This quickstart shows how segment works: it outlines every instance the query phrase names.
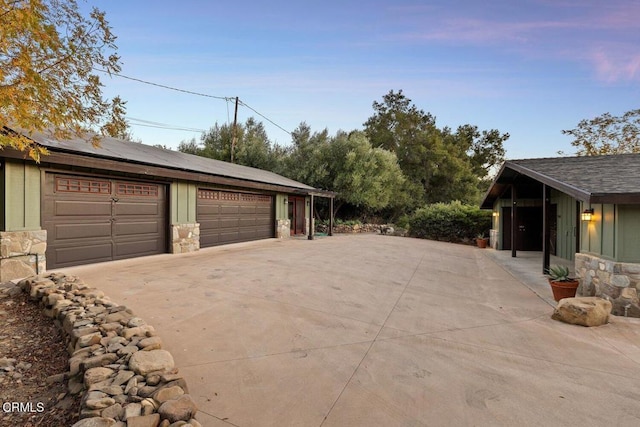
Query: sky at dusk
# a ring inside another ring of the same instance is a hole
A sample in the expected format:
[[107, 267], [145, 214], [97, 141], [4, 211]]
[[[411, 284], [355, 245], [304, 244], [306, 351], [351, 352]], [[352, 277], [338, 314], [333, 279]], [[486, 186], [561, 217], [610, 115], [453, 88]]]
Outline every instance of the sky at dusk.
[[[252, 116], [263, 122], [271, 140], [282, 145], [290, 144], [290, 135], [254, 112], [260, 113], [289, 132], [304, 121], [315, 131], [359, 130], [373, 113], [372, 104], [391, 90], [401, 90], [419, 108], [436, 116], [438, 126], [454, 128], [464, 124], [475, 124], [481, 129], [497, 129], [512, 135], [505, 145], [508, 159], [557, 156], [557, 152], [574, 153], [570, 138], [560, 131], [574, 128], [579, 121], [608, 112], [617, 115], [640, 107], [640, 2], [635, 0], [558, 0], [338, 1], [309, 2], [261, 1], [122, 1], [90, 0], [86, 5], [104, 10], [116, 36], [124, 75], [164, 85], [219, 97], [239, 98], [245, 105], [238, 109], [240, 123]], [[119, 77], [103, 77], [105, 96], [120, 95], [126, 102], [134, 137], [148, 144], [162, 144], [175, 149], [180, 141], [200, 137], [201, 130], [233, 121], [233, 103], [221, 99], [196, 96], [155, 87]], [[191, 129], [180, 131], [139, 126], [150, 122]]]

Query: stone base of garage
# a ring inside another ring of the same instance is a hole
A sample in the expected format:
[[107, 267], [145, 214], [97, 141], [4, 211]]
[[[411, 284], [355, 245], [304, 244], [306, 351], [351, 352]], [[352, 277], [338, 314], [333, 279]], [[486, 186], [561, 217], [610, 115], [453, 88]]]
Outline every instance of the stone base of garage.
[[46, 230], [38, 230], [34, 231], [6, 231], [0, 232], [0, 282], [18, 279], [42, 273], [46, 270], [46, 259], [45, 254], [47, 243], [47, 234]]
[[198, 251], [200, 248], [200, 223], [188, 223], [186, 224], [172, 224], [172, 229], [171, 233], [172, 237], [171, 252], [176, 254], [192, 252]]
[[581, 284], [578, 290], [578, 295], [587, 296], [595, 296], [610, 300], [613, 306], [611, 313], [618, 316], [633, 317], [640, 317], [640, 301], [638, 294], [640, 287], [640, 263], [625, 263], [608, 260], [592, 255], [577, 253], [575, 259], [575, 273]]
[[276, 236], [278, 239], [285, 238], [289, 238], [290, 236], [290, 230], [291, 224], [289, 219], [280, 219], [276, 220]]

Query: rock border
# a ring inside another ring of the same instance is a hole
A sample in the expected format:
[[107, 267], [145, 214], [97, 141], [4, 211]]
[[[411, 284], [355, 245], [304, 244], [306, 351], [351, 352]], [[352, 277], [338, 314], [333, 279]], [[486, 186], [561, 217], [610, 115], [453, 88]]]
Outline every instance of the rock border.
[[51, 273], [22, 279], [17, 285], [42, 307], [46, 316], [54, 319], [54, 323], [63, 332], [69, 355], [69, 371], [49, 377], [51, 381], [66, 381], [69, 393], [81, 398], [79, 420], [73, 427], [99, 427], [103, 426], [124, 427], [203, 427], [195, 418], [197, 406], [190, 396], [186, 382], [175, 366], [172, 355], [162, 348], [162, 341], [156, 334], [155, 329], [133, 313], [129, 308], [112, 302], [102, 291], [91, 287], [76, 276], [68, 276], [62, 273]]

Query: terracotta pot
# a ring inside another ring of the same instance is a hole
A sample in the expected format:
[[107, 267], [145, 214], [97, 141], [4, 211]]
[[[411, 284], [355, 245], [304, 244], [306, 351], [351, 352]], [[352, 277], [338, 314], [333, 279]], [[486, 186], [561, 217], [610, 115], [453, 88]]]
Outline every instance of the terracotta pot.
[[554, 300], [557, 302], [564, 298], [570, 298], [575, 297], [577, 289], [579, 285], [579, 280], [564, 281], [560, 282], [549, 279], [549, 282], [553, 292]]
[[477, 238], [476, 241], [478, 247], [481, 248], [486, 248], [488, 244], [488, 239], [484, 238]]

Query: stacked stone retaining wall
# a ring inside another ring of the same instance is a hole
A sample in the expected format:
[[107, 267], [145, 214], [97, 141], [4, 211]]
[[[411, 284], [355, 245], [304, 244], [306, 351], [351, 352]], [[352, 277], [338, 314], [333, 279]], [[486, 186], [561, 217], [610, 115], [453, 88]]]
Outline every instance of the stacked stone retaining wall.
[[112, 302], [102, 291], [90, 287], [77, 277], [56, 273], [32, 277], [20, 281], [18, 285], [43, 307], [45, 314], [54, 319], [55, 324], [63, 331], [70, 356], [68, 372], [58, 374], [58, 381], [67, 381], [69, 393], [81, 397], [80, 420], [72, 427], [102, 426], [125, 427], [137, 427], [202, 426], [194, 418], [198, 408], [191, 397], [186, 383], [175, 366], [172, 355], [162, 348], [162, 342], [151, 325], [135, 315], [129, 308]]
[[[334, 224], [333, 233], [373, 233], [393, 235], [404, 235], [404, 230], [394, 228], [394, 226], [390, 224], [372, 224], [366, 223], [364, 224]], [[316, 224], [316, 232], [328, 232], [328, 225], [322, 224]]]
[[640, 287], [640, 264], [634, 263], [624, 263], [608, 260], [592, 255], [577, 252], [575, 259], [575, 273], [580, 282], [580, 286], [577, 291], [580, 296], [596, 296], [609, 300], [612, 304], [612, 314], [619, 316], [634, 317], [640, 317], [640, 301], [638, 294]]

